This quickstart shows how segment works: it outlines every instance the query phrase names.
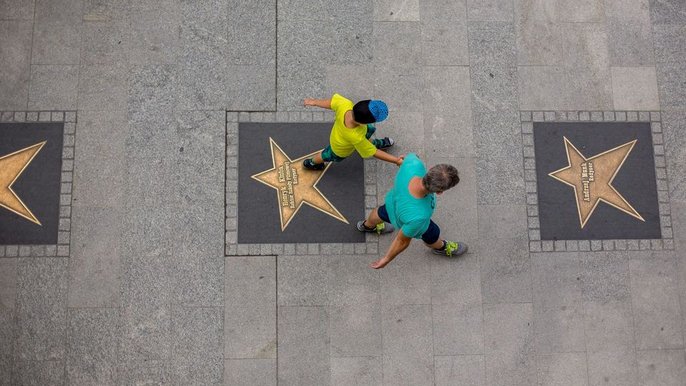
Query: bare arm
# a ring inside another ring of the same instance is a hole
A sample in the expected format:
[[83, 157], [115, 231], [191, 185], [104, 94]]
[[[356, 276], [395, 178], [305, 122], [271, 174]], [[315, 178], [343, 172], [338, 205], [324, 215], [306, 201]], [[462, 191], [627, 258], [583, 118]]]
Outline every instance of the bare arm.
[[392, 163], [398, 166], [402, 165], [403, 159], [405, 157], [396, 157], [381, 150], [377, 149], [374, 155], [375, 158], [388, 162]]
[[405, 250], [411, 243], [412, 239], [404, 235], [400, 229], [395, 238], [386, 253], [387, 254], [369, 266], [375, 269], [379, 269], [384, 267], [390, 262], [399, 254]]
[[331, 109], [331, 100], [329, 99], [321, 99], [305, 98], [304, 101], [304, 106], [314, 106], [327, 109]]

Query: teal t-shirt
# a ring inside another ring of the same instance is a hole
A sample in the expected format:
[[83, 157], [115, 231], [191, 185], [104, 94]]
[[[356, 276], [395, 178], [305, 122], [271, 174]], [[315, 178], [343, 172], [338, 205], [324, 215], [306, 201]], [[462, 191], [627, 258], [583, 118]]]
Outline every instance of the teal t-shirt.
[[426, 173], [426, 169], [423, 163], [414, 153], [410, 153], [405, 158], [395, 178], [394, 186], [387, 194], [385, 200], [386, 208], [391, 222], [396, 228], [401, 230], [404, 235], [411, 238], [421, 238], [422, 234], [428, 229], [431, 217], [435, 208], [435, 194], [432, 193], [420, 199], [413, 197], [409, 191], [408, 185], [411, 179], [416, 176], [422, 178]]

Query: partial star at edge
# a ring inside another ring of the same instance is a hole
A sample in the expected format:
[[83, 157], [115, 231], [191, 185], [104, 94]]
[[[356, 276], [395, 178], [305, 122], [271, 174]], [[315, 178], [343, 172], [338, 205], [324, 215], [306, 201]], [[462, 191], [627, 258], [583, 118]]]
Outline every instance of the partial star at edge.
[[13, 190], [12, 186], [32, 161], [47, 141], [44, 141], [4, 156], [0, 158], [0, 206], [38, 225], [42, 225], [40, 222]]
[[284, 231], [304, 203], [344, 223], [349, 224], [347, 220], [328, 200], [316, 186], [331, 165], [329, 163], [324, 170], [316, 171], [305, 169], [303, 165], [303, 161], [314, 156], [319, 151], [291, 160], [288, 156], [270, 136], [270, 144], [273, 167], [250, 177], [276, 190], [280, 216], [281, 230]]

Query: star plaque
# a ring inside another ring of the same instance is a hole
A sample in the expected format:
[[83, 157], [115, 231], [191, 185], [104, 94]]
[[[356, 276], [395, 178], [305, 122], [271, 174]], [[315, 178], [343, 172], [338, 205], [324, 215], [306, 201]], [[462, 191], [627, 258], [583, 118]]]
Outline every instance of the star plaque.
[[314, 156], [317, 152], [305, 155], [293, 160], [284, 152], [274, 140], [269, 137], [273, 167], [252, 176], [252, 178], [276, 190], [281, 227], [283, 232], [304, 203], [347, 224], [349, 223], [343, 216], [329, 201], [315, 185], [320, 181], [332, 164], [327, 164], [326, 169], [319, 171], [304, 169], [303, 161]]
[[365, 216], [364, 163], [356, 153], [339, 163], [329, 164], [324, 171], [306, 170], [302, 164], [304, 159], [309, 158], [328, 145], [332, 122], [312, 123], [241, 122], [238, 127], [238, 180], [237, 203], [237, 244], [324, 243], [365, 243], [365, 235], [356, 230], [352, 224]]
[[64, 123], [52, 122], [25, 122], [23, 123], [0, 123], [0, 245], [44, 245], [57, 244], [60, 213], [60, 204]]
[[534, 122], [534, 147], [541, 240], [653, 239], [661, 238], [660, 220], [651, 129], [649, 122]]

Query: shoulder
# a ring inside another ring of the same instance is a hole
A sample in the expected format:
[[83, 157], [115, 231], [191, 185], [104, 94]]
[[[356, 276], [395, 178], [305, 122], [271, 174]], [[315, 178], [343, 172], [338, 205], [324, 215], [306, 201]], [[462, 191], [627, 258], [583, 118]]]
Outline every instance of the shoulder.
[[331, 99], [331, 104], [332, 108], [337, 108], [344, 107], [350, 105], [352, 105], [352, 101], [337, 93], [334, 93]]

